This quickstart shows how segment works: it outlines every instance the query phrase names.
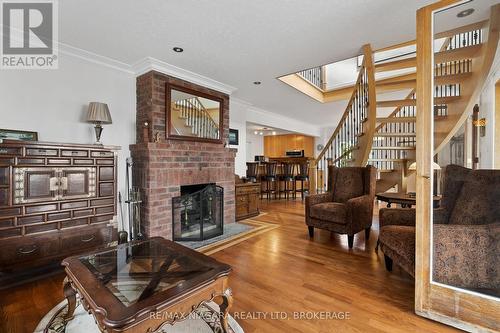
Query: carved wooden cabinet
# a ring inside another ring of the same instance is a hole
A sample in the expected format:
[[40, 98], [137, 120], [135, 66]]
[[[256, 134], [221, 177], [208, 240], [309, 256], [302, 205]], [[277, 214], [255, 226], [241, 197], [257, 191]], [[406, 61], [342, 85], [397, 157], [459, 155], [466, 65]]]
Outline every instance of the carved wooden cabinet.
[[260, 198], [260, 183], [236, 183], [235, 188], [236, 214], [236, 220], [240, 220], [248, 218], [255, 216], [259, 214]]
[[0, 144], [0, 288], [6, 287], [29, 277], [41, 274], [59, 265], [61, 260], [68, 256], [85, 252], [95, 248], [105, 246], [116, 239], [116, 152], [119, 148], [94, 145], [85, 145], [25, 142], [6, 140]]

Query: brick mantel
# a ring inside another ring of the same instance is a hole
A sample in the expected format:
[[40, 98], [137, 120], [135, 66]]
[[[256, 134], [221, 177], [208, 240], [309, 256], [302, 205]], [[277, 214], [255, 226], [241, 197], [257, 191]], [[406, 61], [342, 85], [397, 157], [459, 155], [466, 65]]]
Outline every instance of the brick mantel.
[[[207, 183], [215, 183], [224, 188], [224, 224], [234, 222], [235, 218], [234, 187], [234, 162], [236, 153], [235, 149], [226, 148], [224, 143], [216, 143], [181, 140], [165, 140], [166, 123], [165, 110], [166, 106], [165, 97], [165, 86], [167, 82], [208, 93], [224, 99], [223, 120], [224, 127], [222, 133], [223, 142], [227, 142], [229, 131], [229, 96], [197, 85], [156, 72], [152, 71], [137, 77], [137, 143], [130, 146], [131, 154], [134, 161], [134, 185], [140, 187], [143, 198], [143, 204], [141, 212], [143, 232], [148, 236], [161, 236], [168, 239], [172, 239], [172, 198], [180, 195], [180, 186]], [[152, 140], [158, 132], [161, 139], [160, 143], [143, 142], [144, 121], [150, 124], [148, 137]]]

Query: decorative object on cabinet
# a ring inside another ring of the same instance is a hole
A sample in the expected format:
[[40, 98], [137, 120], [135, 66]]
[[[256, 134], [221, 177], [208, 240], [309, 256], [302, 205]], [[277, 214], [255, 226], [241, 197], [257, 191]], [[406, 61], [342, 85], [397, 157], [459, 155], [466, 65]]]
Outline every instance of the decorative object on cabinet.
[[143, 142], [149, 142], [149, 124], [148, 122], [144, 122], [143, 125], [143, 134], [142, 132], [143, 138]]
[[77, 255], [98, 247], [105, 246], [116, 239], [116, 151], [120, 148], [97, 145], [89, 145], [31, 142], [5, 140], [0, 145], [0, 288], [5, 288], [53, 271], [60, 266], [60, 261], [70, 255]]
[[90, 102], [88, 108], [86, 121], [95, 124], [96, 144], [101, 144], [100, 140], [103, 129], [101, 125], [104, 124], [112, 124], [112, 119], [109, 110], [108, 105], [104, 103], [96, 102]]
[[248, 182], [244, 183], [237, 177], [235, 185], [236, 216], [236, 221], [252, 217], [259, 215], [260, 197], [260, 189], [261, 183], [256, 183]]
[[239, 145], [239, 131], [235, 129], [230, 129], [229, 132], [229, 145]]
[[0, 129], [0, 142], [2, 142], [2, 140], [11, 140], [30, 141], [38, 141], [38, 134], [37, 132], [27, 131], [18, 130]]
[[161, 141], [161, 134], [160, 132], [156, 132], [155, 136], [154, 137], [154, 143], [160, 143]]

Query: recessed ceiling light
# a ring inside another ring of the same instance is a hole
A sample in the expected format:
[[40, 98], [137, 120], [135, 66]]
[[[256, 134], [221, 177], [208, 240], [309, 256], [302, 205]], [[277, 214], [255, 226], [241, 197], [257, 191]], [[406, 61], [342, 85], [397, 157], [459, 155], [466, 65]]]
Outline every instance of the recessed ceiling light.
[[256, 85], [260, 85], [261, 83], [261, 81], [254, 81], [253, 84]]
[[262, 136], [263, 134], [263, 132], [258, 133]]
[[254, 134], [257, 135], [258, 135], [259, 132], [258, 131], [254, 131]]
[[179, 47], [174, 47], [173, 50], [174, 51], [178, 53], [180, 53], [184, 51], [183, 48]]
[[273, 130], [272, 135], [276, 135], [276, 131], [274, 131]]
[[471, 15], [475, 10], [473, 8], [469, 8], [469, 9], [464, 10], [458, 13], [457, 16], [457, 17], [461, 18]]

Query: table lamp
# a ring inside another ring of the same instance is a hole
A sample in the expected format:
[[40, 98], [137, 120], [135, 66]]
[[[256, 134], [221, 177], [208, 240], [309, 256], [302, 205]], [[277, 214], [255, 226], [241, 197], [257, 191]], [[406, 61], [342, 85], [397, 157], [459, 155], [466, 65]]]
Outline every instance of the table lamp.
[[97, 140], [96, 144], [101, 144], [100, 140], [103, 129], [101, 125], [104, 124], [112, 124], [112, 119], [107, 104], [98, 102], [90, 102], [88, 108], [86, 121], [95, 124], [95, 130], [96, 140]]

